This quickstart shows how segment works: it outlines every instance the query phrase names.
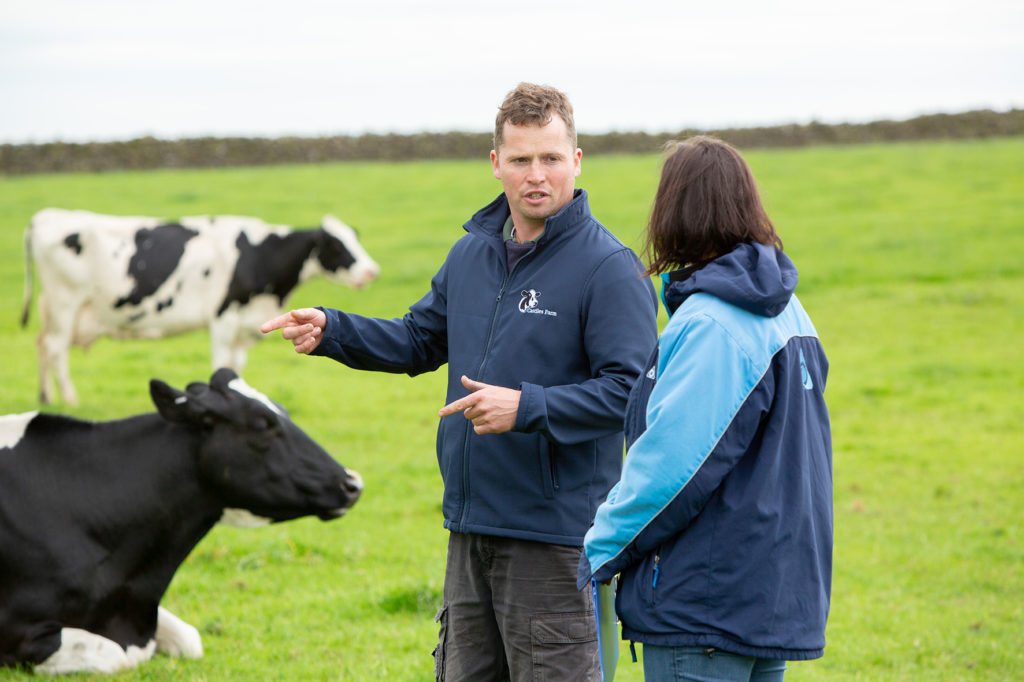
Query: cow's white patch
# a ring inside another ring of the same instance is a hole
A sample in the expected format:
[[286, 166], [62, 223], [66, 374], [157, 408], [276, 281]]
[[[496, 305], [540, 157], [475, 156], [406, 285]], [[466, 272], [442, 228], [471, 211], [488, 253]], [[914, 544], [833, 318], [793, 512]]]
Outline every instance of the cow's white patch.
[[351, 485], [358, 489], [361, 492], [364, 488], [364, 484], [363, 480], [358, 472], [352, 469], [346, 467], [345, 470], [351, 478]]
[[286, 416], [278, 405], [276, 404], [265, 395], [248, 385], [244, 380], [239, 377], [229, 382], [228, 387], [245, 396], [260, 402], [277, 414], [282, 416]]
[[0, 448], [14, 448], [20, 441], [23, 437], [28, 425], [38, 413], [35, 411], [23, 413], [6, 415], [0, 416]]
[[268, 518], [258, 516], [247, 510], [235, 508], [226, 508], [223, 513], [221, 518], [218, 523], [227, 526], [241, 528], [253, 528], [262, 527], [270, 524], [272, 520]]
[[158, 613], [156, 639], [157, 650], [172, 657], [199, 658], [203, 657], [203, 649], [201, 637], [197, 629], [162, 607], [158, 607]]
[[113, 673], [132, 667], [127, 653], [116, 642], [85, 630], [74, 628], [63, 628], [61, 632], [61, 647], [44, 661], [35, 667], [35, 671], [50, 674], [64, 674], [78, 672]]
[[156, 651], [157, 645], [155, 639], [151, 639], [144, 648], [142, 648], [132, 645], [129, 646], [126, 652], [126, 656], [128, 660], [128, 666], [135, 669], [139, 664], [151, 659]]

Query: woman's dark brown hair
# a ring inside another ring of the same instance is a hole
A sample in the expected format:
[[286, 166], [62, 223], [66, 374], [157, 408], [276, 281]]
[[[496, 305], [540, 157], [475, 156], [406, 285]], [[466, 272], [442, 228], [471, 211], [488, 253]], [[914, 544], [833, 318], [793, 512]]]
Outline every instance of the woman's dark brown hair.
[[671, 142], [666, 145], [667, 155], [652, 210], [644, 247], [644, 258], [648, 264], [648, 274], [656, 274], [695, 264], [700, 264], [727, 253], [740, 243], [756, 242], [782, 249], [782, 243], [764, 209], [751, 170], [739, 152], [725, 142], [707, 136], [696, 136], [680, 142]]

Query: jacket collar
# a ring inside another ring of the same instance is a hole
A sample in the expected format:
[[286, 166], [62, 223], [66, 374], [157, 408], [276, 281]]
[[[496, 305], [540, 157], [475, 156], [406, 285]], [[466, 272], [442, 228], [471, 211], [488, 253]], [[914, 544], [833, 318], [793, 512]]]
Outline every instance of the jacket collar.
[[[555, 240], [578, 225], [585, 217], [591, 214], [586, 190], [577, 188], [571, 201], [557, 213], [546, 220], [544, 232], [537, 240], [539, 246]], [[508, 202], [505, 194], [501, 193], [489, 204], [477, 212], [463, 226], [467, 232], [478, 235], [501, 246], [502, 238], [502, 229], [510, 213]]]

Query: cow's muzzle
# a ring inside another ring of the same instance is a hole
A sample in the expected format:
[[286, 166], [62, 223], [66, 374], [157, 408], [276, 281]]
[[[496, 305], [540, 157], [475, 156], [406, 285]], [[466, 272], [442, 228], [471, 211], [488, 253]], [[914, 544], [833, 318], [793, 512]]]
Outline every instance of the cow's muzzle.
[[361, 495], [363, 488], [363, 481], [360, 475], [355, 470], [347, 469], [347, 476], [341, 484], [342, 491], [345, 495], [347, 502], [345, 506], [332, 509], [318, 515], [321, 520], [330, 520], [338, 518], [342, 516], [354, 505]]

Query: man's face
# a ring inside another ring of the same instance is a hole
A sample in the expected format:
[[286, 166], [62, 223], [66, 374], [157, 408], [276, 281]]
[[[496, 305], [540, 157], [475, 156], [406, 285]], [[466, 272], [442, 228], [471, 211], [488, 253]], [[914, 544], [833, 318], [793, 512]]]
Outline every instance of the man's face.
[[545, 219], [555, 214], [572, 200], [576, 178], [581, 172], [581, 150], [572, 146], [565, 122], [556, 114], [545, 126], [504, 124], [502, 145], [490, 155], [495, 177], [500, 180], [508, 200], [518, 236], [531, 240], [543, 229]]

